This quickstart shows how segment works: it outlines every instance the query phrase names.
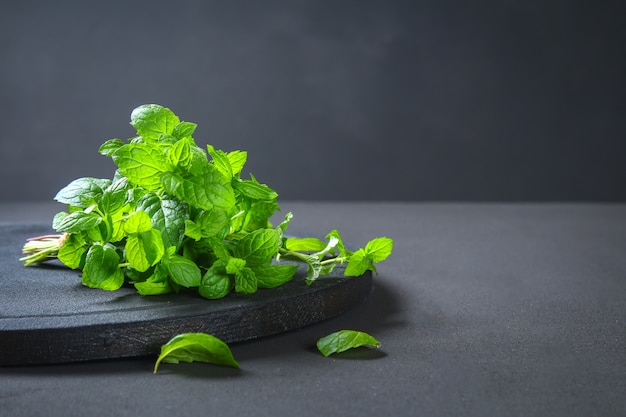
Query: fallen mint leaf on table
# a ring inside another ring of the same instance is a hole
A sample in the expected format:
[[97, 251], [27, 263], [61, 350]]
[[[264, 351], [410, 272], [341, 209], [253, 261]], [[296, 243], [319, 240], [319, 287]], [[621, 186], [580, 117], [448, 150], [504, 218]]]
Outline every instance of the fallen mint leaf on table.
[[161, 362], [171, 363], [188, 362], [202, 362], [231, 367], [239, 369], [239, 364], [234, 358], [230, 349], [223, 341], [216, 337], [205, 333], [185, 333], [176, 336], [167, 343], [161, 347], [161, 352], [155, 364], [153, 372], [156, 374]]
[[341, 330], [321, 338], [318, 340], [317, 345], [318, 350], [326, 357], [334, 353], [342, 352], [346, 350], [363, 346], [368, 346], [377, 348], [380, 347], [380, 343], [372, 336], [364, 332], [352, 330]]

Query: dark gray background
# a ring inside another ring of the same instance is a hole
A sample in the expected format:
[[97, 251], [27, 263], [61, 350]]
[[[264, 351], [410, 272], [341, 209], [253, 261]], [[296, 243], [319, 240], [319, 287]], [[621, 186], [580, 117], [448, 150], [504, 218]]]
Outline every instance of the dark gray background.
[[626, 95], [623, 78], [626, 73], [624, 2], [546, 1], [244, 1], [30, 1], [0, 2], [0, 123], [1, 127], [0, 172], [3, 184], [0, 201], [51, 199], [59, 188], [78, 176], [111, 177], [114, 166], [96, 150], [106, 138], [133, 136], [128, 117], [135, 106], [152, 102], [168, 106], [184, 119], [199, 123], [195, 141], [227, 150], [249, 150], [248, 170], [277, 190], [283, 199], [350, 200], [549, 200], [626, 201], [625, 125]]

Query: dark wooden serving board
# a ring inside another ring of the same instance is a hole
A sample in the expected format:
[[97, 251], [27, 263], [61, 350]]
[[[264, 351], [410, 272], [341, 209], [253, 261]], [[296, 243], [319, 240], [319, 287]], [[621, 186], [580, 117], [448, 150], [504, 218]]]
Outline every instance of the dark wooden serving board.
[[79, 272], [70, 270], [55, 261], [39, 266], [24, 267], [18, 260], [25, 240], [30, 237], [50, 233], [49, 224], [5, 224], [0, 227], [0, 365], [9, 365], [56, 363], [158, 354], [161, 345], [177, 334], [188, 332], [206, 332], [230, 343], [271, 335], [311, 324], [339, 314], [366, 298], [371, 289], [372, 279], [371, 274], [356, 278], [344, 278], [339, 269], [333, 276], [320, 279], [308, 286], [304, 283], [305, 271], [302, 267], [294, 280], [278, 288], [259, 291], [255, 294], [246, 296], [232, 294], [221, 300], [206, 300], [194, 293], [171, 294], [160, 296], [142, 297], [131, 287], [112, 292], [86, 288], [81, 284]]

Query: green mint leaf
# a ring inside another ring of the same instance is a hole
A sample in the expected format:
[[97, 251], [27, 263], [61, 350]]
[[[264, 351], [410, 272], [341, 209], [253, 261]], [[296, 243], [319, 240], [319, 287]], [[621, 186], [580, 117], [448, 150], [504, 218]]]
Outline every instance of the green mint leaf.
[[216, 238], [208, 238], [207, 241], [214, 253], [217, 258], [225, 262], [227, 262], [231, 258], [231, 254], [227, 246], [223, 241]]
[[[225, 210], [216, 207], [210, 210], [202, 211], [197, 217], [195, 222], [191, 222], [188, 226], [190, 228], [190, 233], [194, 233], [195, 228], [199, 229], [198, 230], [195, 235], [199, 236], [196, 240], [200, 238], [207, 238], [215, 236], [219, 234], [225, 230], [229, 224], [230, 218]], [[194, 236], [189, 235], [190, 237], [195, 238]]]
[[61, 223], [65, 217], [66, 217], [70, 214], [66, 212], [58, 212], [53, 218], [52, 225], [53, 229], [54, 229], [58, 231], [58, 228]]
[[230, 164], [233, 176], [236, 176], [240, 174], [247, 160], [247, 152], [238, 150], [236, 150], [226, 154]]
[[86, 242], [84, 240], [79, 234], [68, 234], [65, 241], [59, 250], [57, 257], [63, 264], [72, 269], [77, 269], [83, 264], [85, 255], [87, 250]]
[[55, 195], [54, 200], [75, 207], [86, 208], [99, 202], [105, 189], [111, 184], [111, 180], [87, 177], [83, 178], [80, 178], [73, 181], [63, 188]]
[[242, 294], [252, 294], [256, 292], [258, 287], [257, 283], [257, 279], [253, 270], [247, 267], [244, 267], [239, 271], [235, 273], [235, 292]]
[[154, 368], [154, 373], [157, 373], [159, 366], [161, 362], [174, 363], [195, 361], [233, 367], [238, 369], [240, 366], [234, 358], [228, 345], [221, 340], [211, 335], [204, 333], [184, 333], [176, 336], [161, 347], [161, 351]]
[[185, 222], [185, 230], [184, 232], [185, 236], [189, 237], [197, 241], [201, 239], [202, 237], [202, 230], [201, 225], [191, 220], [187, 219]]
[[235, 190], [236, 190], [246, 197], [257, 200], [272, 200], [277, 198], [278, 194], [267, 185], [258, 183], [256, 180], [238, 180], [233, 182], [233, 186]]
[[319, 239], [313, 237], [301, 238], [294, 237], [286, 238], [285, 245], [286, 249], [290, 251], [299, 252], [317, 252], [326, 249], [327, 243]]
[[197, 124], [191, 122], [187, 122], [183, 121], [175, 126], [172, 132], [172, 136], [177, 139], [182, 139], [187, 137], [191, 137], [194, 133], [197, 127]]
[[168, 279], [169, 273], [167, 269], [162, 263], [158, 263], [147, 279], [143, 280], [142, 273], [137, 273], [139, 272], [129, 268], [126, 270], [137, 272], [136, 274], [126, 274], [129, 275], [139, 275], [136, 279], [141, 279], [140, 281], [132, 282], [140, 295], [158, 295], [171, 293], [175, 290]]
[[111, 230], [111, 235], [108, 241], [111, 242], [118, 242], [125, 238], [126, 236], [123, 228], [124, 224], [124, 218], [126, 214], [121, 210], [120, 210], [111, 215], [107, 216], [107, 226], [110, 226]]
[[62, 218], [56, 225], [56, 231], [61, 232], [76, 233], [92, 229], [96, 227], [101, 223], [102, 219], [98, 214], [92, 212], [88, 213], [83, 211], [76, 211]]
[[186, 222], [189, 217], [188, 208], [187, 204], [177, 199], [165, 196], [161, 197], [154, 193], [148, 193], [139, 199], [137, 203], [137, 209], [145, 212], [149, 215], [153, 227], [159, 229], [162, 235], [164, 247], [168, 248], [172, 246], [179, 247], [183, 240], [185, 234]]
[[198, 266], [191, 260], [179, 255], [171, 255], [167, 260], [166, 265], [170, 278], [176, 283], [187, 288], [199, 286], [201, 281], [201, 272]]
[[127, 217], [127, 218], [124, 224], [124, 229], [125, 233], [129, 234], [133, 234], [147, 232], [153, 227], [150, 216], [146, 212], [142, 210], [138, 210]]
[[225, 297], [230, 292], [234, 286], [233, 280], [226, 272], [223, 261], [217, 261], [210, 267], [202, 277], [201, 284], [198, 289], [200, 295], [205, 298], [210, 299], [217, 299]]
[[114, 213], [125, 205], [128, 201], [130, 186], [128, 179], [124, 177], [121, 177], [113, 182], [111, 185], [104, 190], [99, 206], [104, 213]]
[[212, 158], [213, 166], [226, 178], [230, 180], [233, 176], [233, 173], [231, 165], [226, 153], [220, 150], [216, 150], [212, 145], [207, 145], [207, 149]]
[[179, 199], [186, 202], [194, 207], [202, 209], [209, 210], [215, 207], [230, 210], [235, 204], [234, 194], [230, 183], [214, 168], [207, 164], [201, 170], [197, 175], [188, 175], [183, 176], [175, 173], [168, 172], [162, 175], [162, 183], [165, 191]]
[[111, 156], [117, 149], [126, 144], [120, 139], [115, 138], [117, 139], [112, 139], [107, 141], [101, 145], [99, 149], [99, 153], [105, 156]]
[[348, 264], [344, 271], [344, 276], [359, 276], [363, 275], [366, 271], [371, 270], [376, 272], [376, 268], [372, 263], [367, 257], [364, 249], [360, 248], [351, 255], [348, 261]]
[[157, 280], [150, 279], [141, 282], [137, 282], [133, 284], [139, 294], [143, 296], [154, 295], [159, 295], [168, 294], [172, 292], [172, 288], [169, 283], [165, 280]]
[[282, 237], [283, 236], [289, 225], [289, 224], [293, 218], [293, 214], [292, 212], [288, 212], [285, 216], [283, 221], [277, 226], [277, 231], [278, 229]]
[[270, 218], [279, 208], [278, 204], [274, 201], [255, 201], [247, 208], [242, 227], [246, 231], [253, 231], [258, 229], [271, 228]]
[[115, 163], [119, 168], [120, 172], [123, 176], [127, 177], [131, 184], [142, 187], [149, 191], [155, 191], [161, 188], [161, 175], [168, 170], [166, 157], [162, 149], [150, 145], [145, 143], [132, 143], [123, 146], [113, 153], [112, 157]]
[[278, 251], [281, 244], [279, 233], [276, 229], [260, 229], [247, 234], [237, 243], [233, 249], [233, 256], [246, 260], [248, 266], [256, 266], [268, 263]]
[[393, 240], [389, 238], [385, 237], [380, 237], [374, 239], [367, 243], [364, 249], [367, 257], [371, 262], [376, 263], [384, 261], [392, 253], [393, 245]]
[[146, 141], [157, 141], [162, 134], [171, 135], [174, 129], [180, 122], [179, 118], [169, 109], [155, 104], [147, 104], [138, 107], [131, 112], [131, 125], [136, 129], [138, 134]]
[[336, 245], [336, 249], [338, 250], [339, 254], [340, 257], [344, 257], [352, 255], [350, 254], [352, 253], [346, 250], [344, 245], [343, 240], [339, 232], [335, 229], [328, 233], [328, 234], [325, 239], [331, 240], [329, 239], [334, 238], [338, 239], [338, 241]]
[[259, 266], [253, 268], [257, 281], [258, 288], [275, 288], [291, 280], [298, 270], [298, 266], [286, 264], [281, 265], [275, 264], [271, 264], [267, 265]]
[[192, 154], [191, 147], [195, 146], [193, 140], [190, 138], [185, 138], [175, 142], [172, 146], [168, 148], [167, 153], [167, 160], [172, 166], [184, 168], [188, 166], [191, 162], [192, 158]]
[[242, 259], [233, 257], [230, 257], [227, 261], [225, 268], [227, 273], [230, 274], [235, 274], [241, 271], [245, 266], [246, 265], [246, 261]]
[[161, 260], [164, 254], [164, 249], [161, 234], [158, 229], [151, 229], [145, 232], [132, 234], [127, 240], [125, 245], [126, 257], [129, 264], [135, 269], [141, 272], [144, 272]]
[[381, 345], [375, 338], [368, 334], [363, 332], [352, 330], [342, 330], [320, 338], [317, 342], [317, 349], [326, 357], [334, 353], [342, 352], [346, 350], [363, 346], [369, 346], [377, 348]]
[[98, 244], [93, 244], [88, 251], [86, 257], [82, 275], [82, 283], [87, 287], [113, 291], [118, 289], [124, 284], [124, 276], [122, 271], [119, 267], [119, 257], [114, 247], [108, 244], [103, 246]]

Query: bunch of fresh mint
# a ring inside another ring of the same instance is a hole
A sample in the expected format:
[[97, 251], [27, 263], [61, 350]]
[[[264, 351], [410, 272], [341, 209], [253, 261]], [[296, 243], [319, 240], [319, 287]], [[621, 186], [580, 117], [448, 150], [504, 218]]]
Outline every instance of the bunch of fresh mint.
[[137, 107], [131, 114], [131, 123], [138, 135], [126, 141], [113, 138], [102, 145], [98, 152], [113, 159], [118, 168], [112, 179], [79, 178], [60, 190], [54, 199], [69, 208], [54, 217], [53, 228], [62, 235], [34, 238], [25, 244], [23, 262], [28, 265], [56, 257], [69, 268], [82, 270], [82, 283], [89, 287], [115, 291], [126, 283], [132, 284], [141, 295], [163, 294], [195, 287], [200, 295], [208, 299], [222, 298], [232, 291], [243, 294], [255, 293], [258, 288], [273, 288], [291, 280], [302, 262], [307, 263], [307, 284], [330, 272], [338, 265], [345, 264], [344, 275], [359, 276], [369, 270], [376, 271], [375, 264], [386, 259], [392, 251], [393, 241], [386, 237], [375, 238], [354, 252], [345, 248], [338, 230], [330, 231], [324, 241], [314, 237], [300, 238], [284, 236], [293, 214], [288, 213], [280, 224], [272, 226], [269, 220], [279, 208], [275, 191], [255, 178], [244, 179], [240, 176], [248, 155], [245, 151], [224, 152], [209, 145], [206, 150], [197, 146], [192, 135], [198, 125], [180, 120], [170, 109], [153, 104]]

